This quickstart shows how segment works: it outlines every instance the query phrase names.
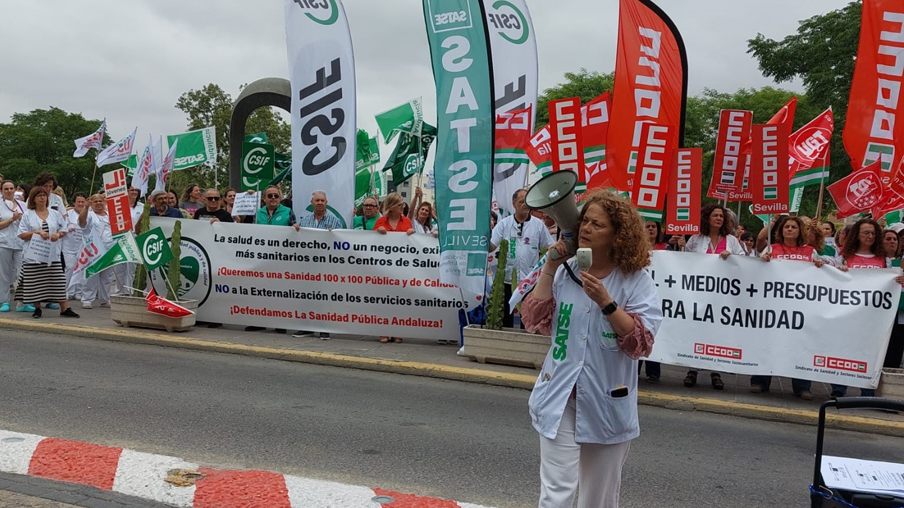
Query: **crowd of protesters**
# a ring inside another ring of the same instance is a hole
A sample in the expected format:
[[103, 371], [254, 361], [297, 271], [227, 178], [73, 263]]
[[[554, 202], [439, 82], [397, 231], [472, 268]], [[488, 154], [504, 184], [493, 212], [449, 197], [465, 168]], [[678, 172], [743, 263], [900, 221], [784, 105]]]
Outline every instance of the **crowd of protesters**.
[[[70, 284], [77, 258], [88, 237], [99, 240], [107, 249], [114, 244], [104, 193], [89, 195], [75, 192], [70, 203], [53, 174], [40, 173], [31, 184], [2, 180], [0, 215], [0, 312], [27, 312], [40, 319], [44, 309], [60, 310], [60, 317], [78, 318], [68, 302], [79, 301], [82, 308], [109, 307], [111, 294], [131, 294], [136, 264], [119, 264], [79, 284]], [[664, 235], [662, 225], [654, 220], [643, 223], [648, 250], [681, 251], [717, 255], [724, 259], [732, 255], [806, 262], [831, 269], [900, 267], [904, 240], [904, 223], [889, 227], [867, 218], [839, 228], [835, 223], [798, 216], [774, 216], [758, 231], [748, 231], [733, 212], [718, 204], [703, 207], [699, 235]], [[260, 191], [258, 212], [250, 216], [235, 216], [232, 209], [240, 191], [188, 185], [179, 196], [173, 191], [155, 190], [147, 197], [149, 216], [217, 222], [234, 222], [330, 230], [342, 228], [340, 219], [328, 211], [328, 194], [319, 190], [310, 193], [310, 213], [297, 220], [290, 200], [277, 184]], [[496, 212], [492, 213], [488, 278], [492, 278], [498, 256], [506, 256], [504, 327], [519, 326], [515, 311], [507, 304], [518, 282], [511, 275], [527, 276], [545, 250], [555, 243], [556, 225], [541, 213], [531, 212], [525, 203], [525, 189], [511, 196], [514, 213], [497, 220]], [[380, 234], [396, 233], [438, 235], [437, 210], [425, 199], [420, 188], [415, 188], [409, 204], [399, 193], [364, 198], [355, 212], [352, 229], [374, 231]], [[904, 351], [904, 302], [903, 298], [889, 341], [884, 367], [900, 368]], [[138, 189], [129, 187], [129, 206], [136, 232], [145, 209]], [[792, 379], [792, 393], [805, 400], [813, 399], [809, 380]], [[649, 383], [658, 383], [662, 372], [659, 363], [646, 361], [640, 365]], [[751, 376], [751, 393], [769, 392], [771, 384], [770, 376]], [[683, 383], [688, 388], [696, 386], [699, 370], [689, 369]], [[325, 340], [331, 338], [327, 332], [300, 330], [293, 337], [318, 336]], [[716, 391], [725, 388], [719, 372], [710, 372], [710, 383]], [[49, 243], [53, 262], [36, 262], [36, 252], [45, 252]], [[847, 391], [844, 386], [832, 385], [831, 397], [845, 396]], [[381, 336], [380, 342], [403, 342], [399, 337]], [[497, 252], [502, 240], [508, 240], [507, 252]], [[256, 331], [264, 328], [248, 326], [245, 330]], [[862, 395], [872, 395], [872, 390], [862, 389]], [[904, 285], [904, 274], [895, 280]], [[459, 344], [440, 339], [440, 343]]]

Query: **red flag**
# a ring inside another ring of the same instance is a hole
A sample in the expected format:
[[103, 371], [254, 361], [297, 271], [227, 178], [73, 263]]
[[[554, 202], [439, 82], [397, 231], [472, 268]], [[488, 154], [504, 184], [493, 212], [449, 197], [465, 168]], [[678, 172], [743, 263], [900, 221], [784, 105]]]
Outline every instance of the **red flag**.
[[673, 161], [669, 179], [669, 185], [665, 233], [670, 234], [699, 234], [699, 218], [701, 210], [702, 162], [702, 148], [682, 148], [674, 151]]
[[828, 186], [827, 188], [838, 208], [837, 217], [842, 218], [870, 209], [883, 202], [884, 191], [881, 179], [881, 161], [877, 160], [868, 166], [853, 172], [848, 176]]
[[579, 174], [579, 185], [587, 189], [594, 189], [610, 187], [611, 183], [607, 171], [606, 148], [611, 112], [610, 92], [607, 91], [586, 104], [582, 108], [582, 132], [584, 148], [585, 170]]
[[549, 111], [551, 138], [553, 171], [572, 171], [579, 175], [583, 172], [584, 166], [583, 139], [581, 125], [581, 111], [580, 98], [571, 98], [549, 101]]
[[826, 157], [834, 127], [833, 112], [830, 108], [809, 122], [789, 137], [789, 176], [792, 181], [797, 173], [812, 169], [817, 160], [821, 161]]
[[527, 108], [498, 113], [496, 117], [495, 133], [495, 148], [497, 151], [502, 150], [523, 150], [523, 148], [530, 140], [532, 127], [530, 123], [531, 117], [532, 105], [529, 105]]
[[895, 144], [904, 141], [904, 117], [897, 119], [897, 115], [904, 113], [904, 103], [901, 99], [902, 71], [904, 64], [904, 8], [899, 0], [863, 0], [862, 7], [860, 37], [845, 126], [843, 133], [843, 141], [855, 170], [880, 160], [884, 184], [890, 183], [892, 170], [898, 168], [902, 152], [895, 149]]
[[789, 213], [788, 161], [788, 131], [785, 124], [767, 125], [755, 125], [751, 127], [752, 143], [751, 166], [749, 174], [749, 188], [753, 196], [753, 212], [757, 214], [776, 214]]
[[712, 176], [707, 196], [723, 200], [726, 192], [741, 190], [746, 161], [746, 157], [742, 152], [742, 147], [749, 138], [753, 115], [753, 111], [733, 110], [721, 110], [716, 149], [714, 159]]
[[177, 304], [157, 295], [153, 289], [146, 295], [147, 307], [147, 311], [172, 318], [181, 318], [195, 313]]
[[637, 171], [633, 179], [632, 202], [638, 209], [640, 215], [646, 219], [658, 221], [662, 221], [662, 212], [669, 183], [669, 169], [672, 163], [672, 153], [675, 148], [674, 144], [674, 136], [671, 135], [672, 127], [664, 125], [645, 123], [642, 128]]
[[650, 0], [620, 0], [617, 56], [613, 94], [614, 98], [611, 122], [619, 128], [609, 130], [606, 147], [608, 172], [615, 188], [625, 191], [631, 190], [641, 138], [641, 131], [643, 123], [653, 123], [668, 127], [670, 148], [682, 146], [687, 90], [687, 58], [683, 41], [674, 24], [663, 11]]
[[541, 175], [545, 175], [552, 171], [551, 167], [552, 151], [550, 126], [548, 125], [534, 133], [524, 148], [530, 159], [537, 168]]

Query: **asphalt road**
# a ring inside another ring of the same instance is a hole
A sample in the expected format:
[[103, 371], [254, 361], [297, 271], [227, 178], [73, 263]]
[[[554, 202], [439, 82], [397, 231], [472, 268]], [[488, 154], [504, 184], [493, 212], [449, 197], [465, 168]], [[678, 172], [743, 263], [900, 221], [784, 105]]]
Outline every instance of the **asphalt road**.
[[[526, 391], [473, 384], [190, 351], [0, 330], [0, 429], [67, 438], [175, 456], [215, 466], [260, 469], [502, 507], [535, 506], [538, 489], [538, 439], [528, 422]], [[811, 477], [816, 428], [642, 407], [642, 436], [632, 444], [622, 490], [622, 507], [699, 507], [808, 506], [807, 487]], [[904, 459], [904, 440], [848, 432], [830, 432], [828, 453], [893, 461]]]

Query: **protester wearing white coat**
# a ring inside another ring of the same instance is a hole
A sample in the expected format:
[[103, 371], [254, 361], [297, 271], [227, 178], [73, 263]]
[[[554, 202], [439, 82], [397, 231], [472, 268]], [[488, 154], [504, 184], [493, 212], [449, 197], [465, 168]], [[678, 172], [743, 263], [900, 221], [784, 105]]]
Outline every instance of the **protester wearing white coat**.
[[[650, 263], [643, 220], [629, 202], [608, 192], [597, 192], [586, 199], [581, 214], [579, 246], [592, 248], [592, 266], [586, 271], [579, 271], [576, 261], [566, 261], [581, 285], [568, 274], [563, 262], [567, 257], [547, 261], [536, 287], [522, 305], [523, 322], [528, 330], [551, 334], [552, 344], [530, 397], [529, 407], [533, 425], [540, 435], [541, 469], [540, 508], [571, 508], [577, 491], [579, 508], [617, 508], [622, 470], [631, 441], [639, 435], [637, 408], [637, 358], [651, 354], [654, 335], [663, 319], [655, 285], [644, 267]], [[565, 243], [559, 242], [549, 248], [565, 254]]]
[[[102, 194], [96, 194], [90, 197], [90, 207], [86, 207], [79, 215], [79, 225], [83, 230], [84, 234], [87, 238], [96, 232], [96, 236], [100, 238], [105, 251], [114, 245], [109, 217], [107, 216], [105, 199]], [[93, 307], [93, 303], [99, 301], [101, 307], [108, 307], [110, 298], [109, 292], [113, 276], [113, 270], [109, 268], [87, 279], [84, 285], [82, 295], [82, 308], [89, 309]]]
[[[25, 204], [15, 198], [15, 183], [10, 180], [4, 180], [0, 186], [0, 194], [2, 194], [2, 205], [0, 205], [0, 312], [8, 312], [12, 310], [11, 303], [11, 288], [17, 279], [22, 261], [22, 250], [25, 244], [18, 236], [19, 223], [26, 210]], [[22, 312], [33, 312], [34, 308], [27, 306], [17, 306], [16, 310]]]

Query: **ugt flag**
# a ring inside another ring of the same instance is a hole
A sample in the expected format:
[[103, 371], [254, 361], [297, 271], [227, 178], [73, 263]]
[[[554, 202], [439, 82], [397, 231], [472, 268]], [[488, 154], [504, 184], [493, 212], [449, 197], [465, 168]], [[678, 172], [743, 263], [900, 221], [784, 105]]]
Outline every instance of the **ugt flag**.
[[92, 148], [99, 150], [101, 149], [104, 134], [106, 127], [105, 119], [95, 132], [87, 136], [75, 140], [76, 149], [72, 157], [82, 157]]
[[97, 166], [101, 167], [105, 165], [121, 162], [126, 160], [130, 157], [133, 150], [134, 140], [137, 133], [137, 126], [130, 134], [116, 143], [109, 146], [99, 153], [97, 157]]

